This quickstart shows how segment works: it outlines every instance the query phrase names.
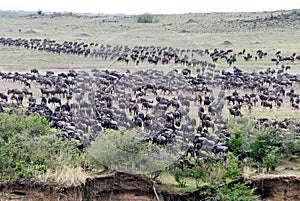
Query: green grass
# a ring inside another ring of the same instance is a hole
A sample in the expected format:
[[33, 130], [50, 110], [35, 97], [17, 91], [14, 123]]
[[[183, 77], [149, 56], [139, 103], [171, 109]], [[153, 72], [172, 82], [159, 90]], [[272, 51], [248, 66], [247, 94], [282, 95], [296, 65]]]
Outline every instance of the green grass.
[[170, 173], [166, 171], [159, 176], [159, 180], [161, 181], [161, 185], [169, 189], [170, 190], [178, 192], [188, 192], [197, 189], [195, 182], [196, 181], [190, 178], [187, 178], [186, 182], [186, 186], [182, 188], [180, 188], [178, 183], [175, 180], [175, 176]]

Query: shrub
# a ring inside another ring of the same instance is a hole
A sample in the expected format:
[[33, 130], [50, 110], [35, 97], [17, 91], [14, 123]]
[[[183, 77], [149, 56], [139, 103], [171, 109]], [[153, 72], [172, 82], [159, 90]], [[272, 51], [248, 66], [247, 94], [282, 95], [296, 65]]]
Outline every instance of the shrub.
[[282, 142], [282, 146], [281, 146], [279, 151], [285, 155], [287, 156], [291, 154], [298, 153], [300, 153], [300, 141], [296, 136], [298, 131], [296, 130], [298, 129], [293, 129], [289, 132], [285, 131], [287, 132], [281, 135], [283, 136]]
[[63, 141], [57, 138], [55, 134], [60, 131], [50, 129], [50, 123], [45, 118], [35, 115], [26, 116], [21, 110], [15, 110], [12, 114], [4, 113], [0, 113], [0, 180], [16, 179], [21, 178], [36, 178], [47, 170], [54, 170], [60, 166], [65, 165], [73, 167], [77, 165], [81, 162], [80, 158], [81, 154], [74, 143], [70, 141]]
[[200, 187], [200, 183], [201, 181], [205, 182], [207, 179], [208, 173], [207, 175], [206, 169], [205, 169], [201, 166], [197, 166], [191, 170], [191, 175], [192, 177], [195, 181], [196, 187]]
[[262, 164], [264, 160], [267, 155], [272, 149], [271, 145], [270, 147], [271, 136], [265, 133], [263, 133], [251, 139], [250, 146], [250, 156], [254, 161], [259, 163]]
[[149, 14], [142, 14], [141, 16], [140, 14], [137, 18], [137, 22], [140, 23], [153, 23], [154, 22], [154, 18], [153, 15]]
[[[261, 133], [255, 136], [250, 140], [249, 145], [250, 156], [253, 161], [257, 163], [258, 163], [259, 167], [264, 167], [268, 170], [266, 171], [275, 170], [276, 168], [279, 164], [279, 160], [282, 154], [282, 146], [284, 141], [280, 136], [279, 138], [280, 134], [277, 130], [269, 129], [265, 129], [261, 131]], [[287, 143], [287, 146], [289, 146], [289, 143]], [[282, 134], [285, 135], [286, 133]]]
[[144, 140], [139, 136], [139, 130], [120, 130], [116, 131], [112, 130], [106, 130], [99, 135], [88, 150], [89, 154], [96, 160], [100, 162], [106, 169], [129, 172], [140, 173], [149, 173], [158, 172], [166, 167], [175, 160], [175, 155], [173, 161], [172, 157], [173, 157], [171, 153], [167, 152], [167, 149], [163, 148], [151, 143]]
[[187, 176], [188, 177], [190, 176], [190, 172], [188, 168], [180, 169], [181, 168], [176, 168], [174, 174], [175, 181], [177, 182], [180, 188], [182, 188], [186, 187]]
[[73, 12], [66, 12], [65, 15], [66, 16], [68, 17], [73, 16]]
[[38, 10], [37, 13], [37, 14], [41, 16], [42, 14], [43, 16], [43, 11], [42, 10]]
[[223, 181], [225, 181], [229, 179], [233, 179], [242, 176], [242, 170], [243, 169], [239, 168], [239, 163], [238, 159], [233, 153], [229, 153], [228, 156], [228, 164], [225, 171], [223, 175]]
[[273, 150], [271, 152], [267, 154], [264, 160], [264, 166], [266, 169], [268, 173], [270, 170], [273, 171], [277, 168], [279, 164], [279, 161], [280, 155]]
[[292, 14], [299, 16], [300, 16], [300, 10], [298, 9], [294, 9], [293, 11], [292, 9]]
[[245, 135], [242, 135], [242, 133], [237, 131], [236, 133], [235, 131], [233, 138], [232, 137], [229, 141], [229, 145], [230, 151], [234, 153], [234, 155], [237, 155], [243, 151], [243, 144], [245, 139]]
[[200, 187], [201, 182], [202, 183], [217, 182], [217, 180], [219, 180], [220, 171], [221, 167], [219, 162], [215, 161], [212, 156], [210, 160], [198, 162], [196, 162], [192, 160], [186, 160], [186, 163], [183, 164], [182, 161], [178, 164], [174, 164], [174, 169], [171, 170], [171, 174], [173, 174], [175, 180], [178, 184], [180, 188], [182, 188], [186, 187], [186, 183], [187, 179], [188, 179], [195, 182], [195, 187]]
[[226, 185], [216, 190], [216, 194], [209, 200], [218, 201], [252, 201], [257, 200], [258, 196], [254, 194], [255, 189], [252, 189], [244, 184], [236, 184], [231, 188], [230, 188]]

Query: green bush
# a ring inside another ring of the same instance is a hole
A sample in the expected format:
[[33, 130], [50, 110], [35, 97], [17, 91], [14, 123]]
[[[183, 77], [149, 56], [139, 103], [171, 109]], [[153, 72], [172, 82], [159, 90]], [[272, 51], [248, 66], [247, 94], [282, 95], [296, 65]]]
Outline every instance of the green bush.
[[107, 169], [136, 173], [151, 173], [158, 172], [166, 168], [173, 161], [172, 157], [177, 157], [166, 151], [168, 150], [163, 147], [160, 147], [150, 142], [145, 141], [141, 135], [139, 130], [120, 130], [116, 131], [112, 130], [106, 130], [99, 135], [88, 150], [89, 154], [96, 160], [100, 163]]
[[190, 179], [196, 180], [195, 181], [196, 187], [199, 187], [201, 181], [206, 181], [207, 174], [205, 170], [201, 166], [197, 166], [193, 168], [184, 167], [182, 168], [176, 167], [174, 172], [173, 172], [175, 180], [178, 184], [180, 188], [182, 188], [186, 187], [188, 177]]
[[210, 179], [215, 180], [218, 176], [218, 172], [220, 168], [219, 164], [220, 163], [213, 160], [204, 162], [204, 161], [200, 162], [196, 162], [192, 160], [188, 160], [189, 165], [177, 164], [170, 172], [174, 177], [175, 180], [178, 184], [180, 188], [182, 188], [186, 187], [186, 183], [187, 179], [188, 179], [195, 182], [195, 187], [200, 187], [201, 182], [202, 183], [211, 182]]
[[296, 130], [298, 129], [290, 129], [289, 133], [287, 130], [286, 132], [282, 134], [283, 138], [282, 139], [282, 146], [281, 146], [279, 151], [285, 155], [286, 156], [296, 153], [300, 153], [300, 138], [299, 140], [296, 136], [298, 131]]
[[137, 22], [140, 23], [153, 23], [154, 22], [154, 18], [153, 15], [149, 14], [142, 14], [141, 16], [140, 14], [137, 18]]
[[229, 153], [228, 156], [228, 164], [225, 171], [223, 175], [223, 181], [229, 180], [242, 176], [242, 170], [239, 166], [239, 162], [237, 157], [232, 153]]
[[80, 162], [81, 154], [74, 143], [70, 141], [62, 141], [56, 137], [57, 130], [50, 129], [50, 123], [45, 118], [35, 115], [26, 116], [21, 110], [15, 110], [12, 114], [6, 113], [0, 113], [0, 181], [11, 179], [26, 178], [35, 178], [40, 174], [44, 173], [48, 169], [54, 170], [59, 166], [76, 166]]
[[43, 11], [42, 10], [38, 10], [37, 13], [37, 14], [41, 16], [42, 14], [43, 16]]
[[262, 164], [264, 160], [268, 153], [272, 150], [272, 146], [270, 145], [271, 139], [271, 135], [270, 135], [266, 133], [262, 133], [252, 138], [250, 144], [250, 156], [254, 161], [259, 163]]
[[206, 169], [204, 169], [204, 168], [200, 166], [197, 166], [191, 170], [191, 176], [195, 181], [196, 187], [200, 187], [201, 180], [203, 182], [205, 182], [207, 181], [207, 177], [208, 175], [206, 171]]
[[229, 141], [229, 145], [231, 152], [235, 153], [233, 154], [236, 155], [237, 155], [243, 151], [243, 144], [245, 143], [245, 139], [246, 137], [241, 132], [237, 131], [236, 133], [235, 131], [233, 138], [232, 137]]
[[270, 170], [273, 171], [278, 167], [279, 163], [280, 155], [275, 151], [277, 150], [273, 150], [267, 154], [264, 160], [264, 166], [266, 169], [268, 173]]
[[[278, 137], [282, 134], [276, 132], [272, 129], [263, 129], [265, 130], [261, 130], [261, 133], [255, 136], [250, 140], [249, 144], [250, 158], [261, 167], [265, 167], [268, 171], [277, 169], [276, 168], [279, 164], [279, 160], [282, 155], [283, 151], [282, 150], [283, 144], [285, 144], [284, 140], [280, 137]], [[291, 146], [287, 144], [289, 144], [289, 140], [288, 139], [285, 146]], [[287, 133], [282, 133], [283, 136]]]
[[186, 187], [187, 178], [190, 176], [190, 172], [188, 168], [180, 169], [181, 168], [176, 168], [174, 174], [175, 181], [177, 182], [180, 188], [182, 188]]
[[300, 16], [300, 10], [298, 9], [294, 9], [293, 11], [292, 9], [292, 14], [299, 16]]
[[253, 192], [256, 190], [249, 187], [244, 184], [236, 184], [231, 188], [229, 188], [228, 185], [224, 185], [223, 187], [217, 189], [216, 192], [215, 196], [214, 196], [208, 200], [215, 201], [252, 201], [257, 200], [258, 196]]

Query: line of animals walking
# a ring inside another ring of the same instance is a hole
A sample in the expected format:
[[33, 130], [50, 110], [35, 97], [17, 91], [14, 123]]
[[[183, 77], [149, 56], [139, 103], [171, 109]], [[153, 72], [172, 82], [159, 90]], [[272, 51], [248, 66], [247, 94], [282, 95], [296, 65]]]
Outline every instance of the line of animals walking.
[[[232, 49], [220, 50], [216, 48], [212, 50], [204, 49], [182, 49], [169, 47], [153, 46], [139, 46], [137, 45], [132, 48], [126, 45], [116, 45], [92, 43], [65, 41], [63, 43], [59, 43], [55, 40], [34, 38], [28, 39], [17, 38], [16, 39], [0, 37], [0, 44], [6, 47], [21, 47], [30, 50], [34, 50], [47, 52], [60, 55], [60, 54], [84, 56], [87, 57], [99, 58], [105, 60], [113, 60], [129, 64], [138, 65], [145, 62], [156, 65], [159, 64], [166, 65], [171, 63], [173, 64], [185, 66], [209, 66], [215, 69], [217, 61], [224, 60], [230, 67], [239, 59], [247, 62], [253, 60], [257, 61], [266, 57], [269, 53], [259, 49], [253, 54], [250, 53], [243, 49], [236, 52]], [[279, 50], [274, 52], [274, 56], [269, 60], [277, 66], [281, 64], [281, 71], [289, 70], [292, 66], [285, 64], [288, 62], [292, 63], [296, 61], [300, 60], [300, 54], [294, 52], [290, 55], [285, 55]], [[210, 57], [210, 61], [202, 60], [197, 58], [205, 55]]]

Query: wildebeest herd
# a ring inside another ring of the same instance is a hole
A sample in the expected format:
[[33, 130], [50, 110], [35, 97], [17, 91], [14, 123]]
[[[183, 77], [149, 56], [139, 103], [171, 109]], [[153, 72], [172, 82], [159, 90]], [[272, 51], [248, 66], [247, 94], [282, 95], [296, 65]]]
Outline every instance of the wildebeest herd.
[[[250, 114], [257, 108], [262, 108], [266, 110], [275, 111], [282, 107], [293, 112], [298, 112], [300, 103], [299, 92], [300, 76], [288, 73], [290, 68], [287, 62], [295, 62], [300, 59], [300, 55], [294, 54], [284, 57], [279, 50], [270, 61], [282, 66], [277, 70], [270, 68], [259, 71], [246, 71], [235, 66], [227, 70], [219, 70], [216, 66], [218, 60], [224, 59], [231, 67], [239, 57], [246, 62], [252, 59], [263, 59], [268, 53], [258, 49], [255, 55], [248, 54], [245, 49], [236, 53], [232, 49], [226, 50], [182, 50], [169, 47], [121, 46], [100, 45], [95, 43], [89, 44], [65, 41], [62, 45], [52, 40], [30, 39], [20, 39], [0, 38], [0, 43], [6, 47], [23, 47], [28, 49], [51, 52], [58, 54], [74, 54], [113, 60], [126, 63], [133, 62], [136, 66], [143, 62], [148, 62], [154, 69], [131, 71], [129, 65], [127, 73], [122, 73], [112, 69], [71, 70], [67, 72], [55, 73], [51, 70], [41, 73], [39, 68], [32, 68], [30, 72], [0, 72], [0, 78], [3, 83], [15, 83], [16, 87], [0, 93], [1, 102], [0, 107], [1, 112], [12, 107], [24, 108], [27, 114], [37, 114], [43, 116], [52, 123], [52, 127], [59, 128], [63, 132], [57, 135], [64, 140], [68, 139], [76, 141], [80, 149], [88, 146], [105, 129], [127, 129], [140, 128], [142, 138], [162, 146], [180, 142], [188, 157], [205, 158], [212, 154], [219, 158], [224, 156], [230, 148], [228, 142], [233, 137], [226, 126], [226, 118], [230, 115], [234, 118]], [[282, 129], [300, 125], [298, 119], [288, 118], [281, 121], [267, 118], [259, 118], [258, 123]], [[157, 68], [157, 64], [167, 65], [173, 63], [175, 68], [167, 72]], [[194, 58], [196, 54], [208, 54], [212, 61], [201, 61]]]
[[[254, 54], [248, 53], [245, 48], [235, 53], [232, 49], [225, 50], [221, 49], [222, 50], [215, 49], [211, 50], [205, 49], [181, 49], [169, 47], [153, 46], [140, 46], [136, 45], [135, 47], [131, 48], [127, 46], [118, 45], [114, 46], [108, 44], [106, 45], [95, 43], [91, 43], [64, 41], [63, 43], [59, 43], [54, 40], [33, 38], [31, 39], [24, 39], [20, 38], [16, 39], [0, 37], [0, 44], [7, 47], [22, 47], [29, 50], [35, 50], [49, 52], [56, 54], [68, 54], [89, 57], [101, 58], [107, 60], [114, 60], [124, 62], [128, 64], [130, 60], [136, 65], [145, 62], [156, 65], [159, 64], [170, 64], [168, 63], [180, 64], [184, 66], [208, 66], [214, 68], [216, 67], [215, 63], [219, 60], [225, 60], [229, 66], [233, 65], [239, 58], [245, 61], [255, 60], [256, 61], [262, 59], [269, 54], [260, 49]], [[271, 62], [277, 65], [282, 64], [281, 67], [280, 72], [291, 68], [290, 66], [283, 63], [287, 62], [293, 62], [300, 59], [300, 55], [297, 55], [295, 51], [292, 55], [283, 55], [280, 51], [276, 51], [273, 58], [271, 58]], [[201, 61], [193, 57], [198, 55], [199, 56], [207, 55], [211, 58], [211, 62]]]

